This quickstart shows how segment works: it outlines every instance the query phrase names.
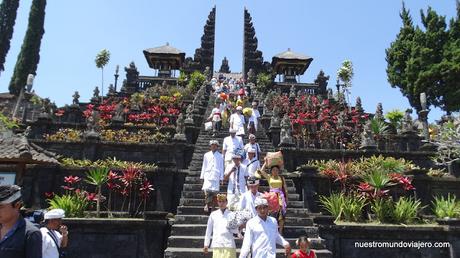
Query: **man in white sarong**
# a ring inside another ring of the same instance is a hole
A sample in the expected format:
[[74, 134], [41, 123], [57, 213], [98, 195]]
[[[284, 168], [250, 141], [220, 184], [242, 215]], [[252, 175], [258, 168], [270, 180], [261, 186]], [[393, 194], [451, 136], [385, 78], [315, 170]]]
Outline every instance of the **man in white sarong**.
[[260, 113], [258, 109], [258, 103], [256, 102], [252, 102], [252, 113], [250, 117], [249, 117], [247, 129], [248, 129], [248, 132], [253, 134], [258, 130], [258, 126], [260, 117]]
[[[225, 194], [217, 194], [217, 200], [219, 209], [211, 213], [208, 219], [203, 250], [204, 254], [208, 253], [210, 247], [212, 248], [213, 258], [236, 258], [236, 248], [233, 233], [227, 226], [229, 218], [229, 216], [232, 212], [227, 209], [227, 199]], [[210, 246], [211, 238], [212, 238], [212, 242]]]
[[242, 113], [243, 108], [240, 106], [239, 105], [236, 109], [236, 112], [231, 115], [230, 118], [229, 122], [230, 124], [230, 129], [234, 129], [237, 130], [236, 136], [244, 136], [245, 134], [244, 126], [245, 124], [245, 119], [243, 114]]
[[220, 189], [220, 183], [223, 181], [224, 177], [223, 158], [222, 154], [217, 151], [220, 143], [216, 140], [210, 140], [210, 151], [204, 154], [203, 162], [200, 177], [203, 181], [202, 189], [205, 194], [205, 205], [204, 210], [207, 214], [214, 209], [215, 205], [214, 199], [216, 195]]
[[258, 191], [259, 185], [259, 181], [256, 177], [251, 177], [247, 179], [247, 185], [249, 189], [249, 191], [247, 191], [243, 194], [239, 205], [241, 210], [247, 210], [251, 212], [252, 216], [253, 217], [257, 216], [257, 212], [255, 208], [255, 200], [257, 197], [261, 197], [262, 194]]
[[241, 164], [241, 156], [238, 154], [233, 154], [233, 164], [227, 167], [225, 171], [224, 178], [226, 180], [228, 180], [227, 195], [230, 210], [236, 210], [240, 199], [242, 194], [244, 194], [247, 190], [246, 184], [246, 180], [248, 176], [247, 171], [245, 165]]
[[230, 129], [230, 136], [225, 137], [223, 141], [222, 154], [224, 155], [225, 165], [225, 170], [228, 166], [233, 164], [232, 158], [235, 153], [239, 151], [242, 151], [244, 147], [242, 138], [236, 135], [237, 130], [233, 129]]
[[260, 168], [260, 163], [258, 159], [257, 160], [255, 156], [256, 154], [256, 150], [253, 148], [247, 150], [248, 156], [243, 162], [243, 163], [247, 168], [248, 176], [251, 177], [255, 176], [256, 171]]
[[276, 258], [276, 244], [282, 245], [284, 247], [286, 256], [290, 255], [291, 248], [288, 242], [279, 234], [277, 222], [275, 218], [268, 216], [268, 204], [266, 199], [259, 197], [255, 199], [255, 204], [258, 215], [247, 222], [245, 232], [244, 238], [239, 258], [246, 258], [252, 249], [252, 258]]
[[255, 159], [260, 160], [260, 155], [261, 151], [260, 146], [256, 141], [256, 136], [254, 134], [250, 134], [248, 138], [249, 138], [249, 141], [244, 147], [245, 152], [248, 153], [248, 150], [252, 148], [254, 148], [256, 151]]

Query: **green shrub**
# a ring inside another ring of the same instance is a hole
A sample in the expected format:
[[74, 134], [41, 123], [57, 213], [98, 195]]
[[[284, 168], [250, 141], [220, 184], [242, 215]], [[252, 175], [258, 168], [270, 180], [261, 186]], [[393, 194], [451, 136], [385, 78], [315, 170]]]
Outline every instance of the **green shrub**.
[[340, 219], [341, 214], [344, 201], [344, 196], [343, 192], [338, 194], [334, 193], [329, 196], [330, 197], [324, 196], [320, 196], [320, 202], [322, 207], [337, 220]]
[[198, 71], [196, 71], [192, 73], [190, 77], [190, 81], [188, 85], [188, 87], [191, 91], [192, 92], [197, 92], [198, 90], [203, 84], [206, 80], [206, 78], [203, 74]]
[[460, 218], [460, 201], [457, 201], [456, 196], [449, 193], [447, 197], [447, 198], [437, 196], [432, 203], [433, 205], [433, 211], [436, 217], [439, 218]]
[[414, 222], [417, 218], [418, 213], [424, 208], [422, 206], [421, 208], [421, 203], [420, 201], [410, 197], [408, 198], [405, 197], [401, 197], [395, 204], [393, 214], [393, 218], [395, 223], [400, 224], [409, 224]]
[[404, 112], [400, 110], [396, 109], [387, 113], [385, 116], [390, 122], [394, 127], [396, 129], [400, 128], [401, 123], [404, 116]]
[[49, 209], [55, 209], [59, 208], [64, 210], [66, 217], [84, 217], [84, 211], [89, 207], [89, 202], [86, 197], [83, 193], [76, 193], [74, 194], [67, 194], [60, 196], [56, 195], [52, 198], [48, 200], [50, 206]]
[[377, 221], [381, 223], [391, 223], [393, 218], [394, 203], [392, 199], [383, 198], [379, 198], [374, 200], [371, 202], [371, 211], [375, 214], [376, 218]]
[[354, 222], [358, 222], [360, 221], [362, 216], [363, 210], [366, 204], [366, 200], [364, 197], [353, 194], [344, 197], [342, 205], [342, 209], [343, 217], [345, 221]]

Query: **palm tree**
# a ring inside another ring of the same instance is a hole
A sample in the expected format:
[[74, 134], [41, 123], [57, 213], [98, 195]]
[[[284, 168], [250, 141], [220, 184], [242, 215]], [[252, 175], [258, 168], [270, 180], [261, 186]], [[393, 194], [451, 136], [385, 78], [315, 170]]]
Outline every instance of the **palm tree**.
[[108, 50], [104, 49], [102, 50], [97, 55], [95, 61], [97, 68], [100, 68], [102, 73], [101, 94], [102, 92], [101, 97], [103, 101], [104, 91], [104, 68], [108, 63], [110, 59], [110, 53]]
[[92, 185], [95, 185], [97, 189], [97, 198], [96, 202], [97, 208], [97, 217], [100, 217], [100, 205], [102, 193], [102, 185], [107, 182], [108, 178], [109, 169], [105, 167], [100, 167], [96, 168], [93, 168], [88, 171], [87, 176], [86, 182]]

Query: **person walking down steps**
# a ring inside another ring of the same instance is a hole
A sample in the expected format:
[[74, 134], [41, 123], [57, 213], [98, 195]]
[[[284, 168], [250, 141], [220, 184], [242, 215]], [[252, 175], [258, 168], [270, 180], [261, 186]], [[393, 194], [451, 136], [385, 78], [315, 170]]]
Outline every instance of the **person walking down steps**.
[[227, 167], [224, 176], [224, 180], [228, 180], [227, 192], [228, 196], [229, 208], [232, 210], [237, 210], [238, 206], [242, 194], [244, 194], [247, 190], [246, 184], [246, 180], [248, 177], [246, 166], [241, 163], [241, 154], [233, 154], [233, 164]]
[[[212, 258], [236, 258], [236, 247], [233, 234], [237, 232], [232, 232], [227, 226], [227, 222], [229, 217], [232, 212], [227, 209], [227, 198], [225, 194], [217, 194], [217, 200], [219, 209], [211, 213], [208, 219], [205, 236], [203, 252], [206, 254], [209, 252], [209, 247], [211, 247], [213, 254]], [[212, 243], [210, 242], [212, 237]]]
[[286, 256], [290, 255], [291, 248], [288, 242], [282, 237], [278, 231], [277, 221], [272, 217], [268, 216], [268, 203], [266, 199], [259, 197], [257, 197], [255, 201], [255, 205], [258, 215], [247, 222], [245, 232], [244, 238], [239, 258], [246, 258], [252, 249], [252, 258], [276, 258], [276, 244], [282, 245], [284, 247]]
[[205, 194], [205, 203], [204, 210], [206, 214], [214, 210], [215, 204], [215, 197], [219, 191], [220, 185], [224, 178], [224, 170], [223, 157], [221, 153], [217, 150], [219, 146], [219, 142], [216, 140], [211, 140], [209, 143], [210, 147], [210, 151], [204, 154], [200, 178], [203, 182], [202, 189]]

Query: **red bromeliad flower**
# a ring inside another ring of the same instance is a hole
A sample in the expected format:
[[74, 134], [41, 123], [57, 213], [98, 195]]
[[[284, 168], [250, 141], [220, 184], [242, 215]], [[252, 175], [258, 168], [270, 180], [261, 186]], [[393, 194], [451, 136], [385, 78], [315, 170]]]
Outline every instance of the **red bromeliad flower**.
[[86, 199], [89, 201], [97, 201], [97, 194], [95, 193], [90, 193], [86, 192]]
[[79, 176], [73, 176], [71, 175], [67, 177], [64, 177], [64, 182], [70, 185], [77, 183], [82, 180], [80, 179], [82, 178], [77, 177]]
[[139, 189], [139, 193], [142, 199], [147, 199], [150, 193], [150, 192], [154, 190], [153, 185], [150, 184], [149, 180], [145, 179], [144, 180], [142, 184]]
[[50, 199], [54, 197], [54, 192], [45, 192], [44, 194], [46, 199]]
[[61, 186], [64, 190], [69, 191], [73, 191], [76, 189], [74, 187], [66, 186]]
[[330, 178], [336, 178], [338, 175], [336, 171], [332, 169], [326, 169], [322, 171], [322, 173]]
[[131, 166], [129, 167], [123, 171], [122, 175], [120, 178], [123, 183], [126, 187], [130, 187], [134, 182], [138, 178], [140, 171], [138, 168]]
[[87, 109], [83, 112], [83, 116], [86, 118], [90, 117], [92, 113], [94, 106], [93, 104], [88, 104]]

